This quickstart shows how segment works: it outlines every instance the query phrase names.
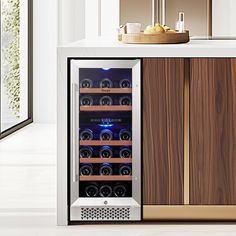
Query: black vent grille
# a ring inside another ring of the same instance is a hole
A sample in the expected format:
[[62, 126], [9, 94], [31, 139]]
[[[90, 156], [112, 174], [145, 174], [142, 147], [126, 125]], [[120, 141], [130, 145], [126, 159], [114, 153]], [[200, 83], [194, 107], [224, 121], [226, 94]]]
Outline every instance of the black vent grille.
[[129, 220], [130, 218], [130, 208], [121, 208], [115, 207], [117, 208], [113, 208], [105, 207], [107, 208], [101, 207], [94, 208], [90, 207], [92, 208], [81, 208], [81, 219], [84, 220]]

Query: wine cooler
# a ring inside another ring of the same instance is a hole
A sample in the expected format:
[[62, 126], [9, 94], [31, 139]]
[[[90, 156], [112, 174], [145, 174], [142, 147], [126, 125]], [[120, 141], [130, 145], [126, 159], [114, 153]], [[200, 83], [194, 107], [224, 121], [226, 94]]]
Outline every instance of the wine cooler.
[[70, 61], [70, 84], [69, 91], [70, 96], [69, 117], [69, 168], [69, 221], [136, 221], [141, 220], [141, 117], [140, 112], [141, 108], [140, 69], [140, 60], [78, 60], [74, 59]]

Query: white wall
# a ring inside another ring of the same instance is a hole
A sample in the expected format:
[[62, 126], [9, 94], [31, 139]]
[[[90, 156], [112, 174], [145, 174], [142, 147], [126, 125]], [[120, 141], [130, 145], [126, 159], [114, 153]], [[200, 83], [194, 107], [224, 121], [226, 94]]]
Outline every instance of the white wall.
[[69, 43], [84, 38], [84, 26], [85, 22], [84, 19], [85, 9], [84, 11], [85, 0], [34, 0], [34, 53], [34, 84], [33, 88], [34, 96], [34, 122], [41, 123], [56, 123], [56, 101], [57, 67], [57, 46], [59, 45]]
[[34, 31], [33, 35], [34, 39], [33, 44], [33, 63], [34, 69], [33, 76], [34, 82], [33, 80], [34, 103], [33, 101], [34, 109], [34, 122], [45, 123], [56, 123], [56, 69], [57, 58], [56, 54], [57, 40], [58, 35], [57, 32], [57, 0], [34, 0], [34, 14], [33, 18], [34, 22]]
[[236, 8], [236, 0], [214, 0], [213, 3], [213, 35], [218, 36], [236, 36], [236, 12], [235, 14]]
[[[57, 69], [57, 53], [56, 55], [57, 46], [79, 40], [84, 38], [86, 33], [85, 26], [87, 27], [87, 32], [88, 36], [92, 31], [92, 38], [98, 35], [98, 28], [100, 27], [100, 33], [107, 36], [115, 33], [119, 23], [119, 0], [34, 0], [34, 122], [41, 123], [56, 123], [56, 89], [57, 77], [56, 73]], [[100, 3], [100, 9], [94, 9], [95, 4]], [[93, 14], [93, 10], [97, 12], [97, 17]], [[99, 26], [99, 22], [103, 22], [103, 27]], [[96, 35], [93, 34], [96, 30]], [[99, 15], [101, 18], [97, 19]]]
[[94, 40], [96, 37], [100, 36], [110, 38], [116, 38], [117, 34], [117, 28], [119, 27], [120, 11], [119, 12], [120, 6], [120, 1], [118, 0], [86, 0], [85, 5], [85, 38]]
[[60, 45], [76, 41], [84, 38], [85, 36], [85, 0], [58, 0], [58, 44]]

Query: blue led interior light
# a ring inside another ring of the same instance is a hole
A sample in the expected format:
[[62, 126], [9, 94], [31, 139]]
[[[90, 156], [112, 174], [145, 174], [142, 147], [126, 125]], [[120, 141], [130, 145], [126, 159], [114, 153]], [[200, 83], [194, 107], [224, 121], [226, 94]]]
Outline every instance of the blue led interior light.
[[114, 124], [99, 124], [100, 127], [104, 128], [108, 128], [113, 127]]
[[107, 71], [111, 69], [112, 68], [101, 68], [106, 71]]

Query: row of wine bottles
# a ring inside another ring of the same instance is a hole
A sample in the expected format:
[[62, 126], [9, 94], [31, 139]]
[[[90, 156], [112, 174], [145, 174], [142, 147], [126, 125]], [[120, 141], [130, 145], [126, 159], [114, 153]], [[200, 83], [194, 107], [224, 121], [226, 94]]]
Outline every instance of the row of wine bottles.
[[[106, 95], [101, 97], [96, 104], [93, 103], [95, 103], [93, 98], [91, 96], [85, 95], [80, 98], [80, 105], [83, 106], [101, 105], [102, 106], [110, 106], [114, 104], [112, 97]], [[132, 101], [130, 97], [128, 96], [122, 96], [119, 100], [119, 105], [123, 106], [127, 106], [132, 105]]]
[[[100, 132], [99, 139], [105, 141], [113, 140], [113, 132], [111, 130], [107, 129], [104, 129]], [[93, 131], [90, 129], [84, 129], [84, 130], [80, 132], [80, 140], [93, 140], [94, 138]], [[119, 133], [119, 139], [122, 140], [126, 141], [131, 140], [131, 132], [125, 129], [121, 129]]]
[[[111, 147], [107, 146], [104, 146], [100, 148], [99, 153], [99, 157], [102, 158], [112, 158], [113, 156], [113, 151]], [[92, 158], [93, 156], [93, 148], [89, 146], [85, 146], [81, 148], [79, 152], [80, 158]], [[122, 158], [131, 158], [131, 153], [132, 153], [130, 148], [126, 147], [121, 147], [119, 153], [119, 157]]]
[[[111, 88], [113, 87], [113, 83], [111, 79], [107, 78], [104, 78], [100, 81], [99, 86], [101, 88]], [[82, 80], [81, 80], [80, 84], [80, 88], [93, 88], [93, 81], [91, 79], [87, 78], [86, 78]], [[132, 84], [131, 84], [130, 80], [126, 79], [122, 79], [121, 81], [120, 79], [119, 86], [121, 88], [131, 88]]]
[[[107, 163], [104, 163], [99, 166], [99, 175], [108, 176], [113, 174], [113, 168], [111, 164]], [[94, 173], [94, 169], [92, 164], [82, 164], [80, 168], [80, 176], [86, 176], [93, 175]], [[128, 175], [132, 175], [132, 170], [131, 165], [127, 164], [121, 164], [119, 167], [119, 175], [123, 175], [121, 176]]]
[[127, 191], [126, 187], [125, 186], [121, 184], [117, 184], [113, 187], [107, 184], [101, 185], [100, 187], [95, 183], [91, 183], [85, 187], [84, 191], [86, 196], [89, 197], [112, 197], [110, 196], [119, 197], [123, 197], [126, 195]]

